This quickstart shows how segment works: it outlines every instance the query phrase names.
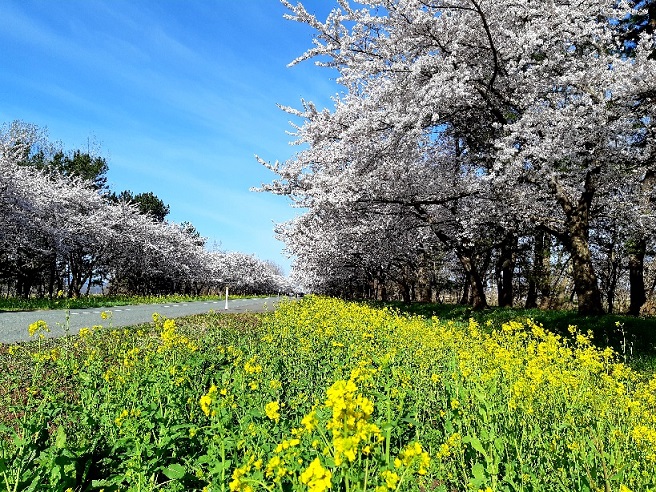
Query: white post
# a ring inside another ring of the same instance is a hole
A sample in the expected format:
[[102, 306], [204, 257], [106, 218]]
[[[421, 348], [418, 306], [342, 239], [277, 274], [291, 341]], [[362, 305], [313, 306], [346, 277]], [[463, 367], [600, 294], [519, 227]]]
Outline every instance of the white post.
[[225, 310], [228, 310], [228, 286], [226, 285], [225, 303]]

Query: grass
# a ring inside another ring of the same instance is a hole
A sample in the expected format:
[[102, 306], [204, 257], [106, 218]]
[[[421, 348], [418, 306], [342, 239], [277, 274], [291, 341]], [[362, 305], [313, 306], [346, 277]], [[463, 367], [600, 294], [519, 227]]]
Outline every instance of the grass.
[[511, 312], [493, 310], [476, 319], [464, 311], [448, 320], [446, 311], [428, 313], [428, 305], [410, 307], [441, 319], [405, 315], [395, 310], [310, 296], [298, 302], [284, 303], [273, 313], [232, 315], [217, 313], [170, 320], [155, 316], [155, 322], [131, 328], [83, 330], [79, 335], [52, 340], [38, 338], [28, 343], [0, 345], [0, 490], [108, 491], [355, 491], [490, 492], [608, 490], [624, 492], [656, 489], [656, 377], [650, 369], [631, 370], [610, 350], [595, 347], [583, 331], [568, 330], [566, 340], [517, 314], [524, 321], [503, 321]]

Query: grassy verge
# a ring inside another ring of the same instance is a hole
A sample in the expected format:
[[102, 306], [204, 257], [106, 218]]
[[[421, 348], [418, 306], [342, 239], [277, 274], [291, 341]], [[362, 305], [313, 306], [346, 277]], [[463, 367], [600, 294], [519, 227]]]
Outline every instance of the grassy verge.
[[171, 321], [156, 317], [155, 323], [129, 329], [83, 331], [76, 337], [0, 346], [0, 486], [7, 490], [100, 491], [121, 490], [214, 491], [285, 490], [294, 491], [490, 491], [653, 490], [656, 486], [656, 378], [652, 372], [631, 370], [609, 349], [596, 348], [585, 333], [572, 329], [565, 340], [533, 322], [462, 321], [406, 316], [394, 311], [310, 296], [300, 302], [285, 303], [274, 313], [241, 315], [211, 314]]
[[[0, 311], [24, 311], [48, 309], [61, 309], [96, 308], [127, 305], [144, 304], [158, 304], [162, 303], [199, 301], [224, 299], [224, 296], [201, 296], [179, 295], [155, 296], [113, 296], [91, 295], [74, 298], [56, 298], [52, 299], [44, 298], [0, 298]], [[257, 296], [234, 296], [230, 295], [230, 298], [255, 297]]]

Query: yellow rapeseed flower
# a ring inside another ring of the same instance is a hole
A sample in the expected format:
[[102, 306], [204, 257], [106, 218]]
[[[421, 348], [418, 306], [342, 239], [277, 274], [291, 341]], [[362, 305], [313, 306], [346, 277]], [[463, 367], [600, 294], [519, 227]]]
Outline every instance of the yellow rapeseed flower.
[[39, 320], [29, 325], [28, 330], [29, 336], [31, 337], [35, 335], [36, 333], [41, 332], [50, 332], [50, 330], [45, 321], [41, 320]]
[[395, 490], [400, 479], [399, 475], [395, 472], [388, 470], [384, 470], [381, 474], [381, 476], [384, 480], [388, 489]]
[[310, 464], [306, 470], [302, 473], [300, 478], [302, 483], [308, 485], [308, 492], [323, 492], [331, 487], [331, 482], [332, 472], [322, 466], [319, 458], [315, 458]]
[[218, 389], [216, 385], [212, 384], [207, 393], [200, 398], [199, 403], [203, 412], [204, 412], [206, 416], [210, 416], [211, 410], [210, 412], [210, 407], [216, 396]]
[[268, 418], [276, 422], [277, 423], [280, 418], [280, 412], [279, 414], [280, 405], [277, 401], [273, 401], [265, 405], [265, 412]]
[[316, 410], [314, 410], [302, 418], [301, 423], [304, 427], [306, 431], [311, 432], [317, 427], [318, 421], [316, 414]]

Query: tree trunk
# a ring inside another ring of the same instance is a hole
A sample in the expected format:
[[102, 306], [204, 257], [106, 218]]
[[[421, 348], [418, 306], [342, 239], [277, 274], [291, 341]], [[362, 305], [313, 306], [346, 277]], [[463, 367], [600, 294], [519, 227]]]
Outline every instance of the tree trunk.
[[553, 307], [551, 285], [552, 287], [552, 263], [551, 256], [553, 239], [549, 234], [545, 233], [543, 239], [541, 257], [542, 264], [541, 273], [538, 279], [538, 288], [540, 296], [540, 300], [539, 307], [542, 309], [548, 309]]
[[602, 170], [598, 166], [589, 170], [585, 179], [584, 189], [577, 203], [573, 204], [564, 188], [555, 178], [550, 181], [550, 185], [565, 215], [565, 233], [560, 235], [560, 239], [569, 251], [572, 260], [574, 288], [578, 302], [578, 314], [583, 315], [598, 315], [603, 314], [602, 299], [592, 261], [592, 257], [589, 245], [589, 213], [595, 190], [594, 177]]
[[550, 248], [546, 233], [542, 230], [538, 229], [535, 234], [534, 240], [533, 261], [531, 272], [528, 279], [528, 291], [525, 306], [527, 308], [538, 308], [538, 293], [542, 298], [540, 305], [542, 309], [547, 306], [550, 295], [550, 283], [548, 274], [550, 269]]
[[646, 297], [644, 279], [644, 258], [646, 250], [646, 240], [642, 238], [636, 241], [632, 241], [628, 246], [629, 279], [630, 283], [630, 304], [628, 314], [634, 316], [638, 316], [642, 307], [646, 301]]
[[462, 296], [459, 301], [460, 306], [461, 305], [465, 305], [469, 303], [469, 296], [470, 298], [469, 292], [471, 283], [469, 274], [466, 270], [465, 272], [463, 281], [463, 285]]
[[48, 263], [48, 274], [49, 272], [48, 281], [48, 295], [49, 299], [53, 299], [55, 290], [57, 259], [56, 253], [53, 253]]
[[380, 295], [379, 297], [382, 302], [387, 302], [388, 300], [388, 296], [386, 284], [385, 282], [379, 282], [379, 287]]
[[608, 309], [608, 314], [614, 313], [614, 303], [617, 284], [618, 280], [619, 264], [620, 263], [619, 258], [613, 245], [609, 254], [609, 272], [607, 286], [606, 297]]
[[402, 298], [404, 303], [409, 304], [411, 303], [411, 290], [410, 285], [406, 282], [399, 282], [400, 286], [401, 286]]
[[477, 268], [473, 259], [473, 254], [469, 252], [458, 251], [457, 253], [460, 261], [466, 273], [469, 280], [469, 285], [472, 309], [479, 310], [484, 309], [488, 307], [483, 284], [482, 278]]
[[574, 214], [568, 221], [570, 233], [570, 252], [572, 259], [574, 287], [578, 302], [578, 313], [582, 315], [598, 315], [603, 314], [602, 298], [597, 279], [592, 262], [591, 252], [589, 247], [587, 221], [587, 214], [583, 217], [578, 214]]
[[499, 255], [496, 266], [498, 301], [499, 307], [512, 307], [513, 303], [513, 285], [514, 261], [513, 255], [516, 248], [517, 240], [511, 233], [503, 241], [499, 250]]

